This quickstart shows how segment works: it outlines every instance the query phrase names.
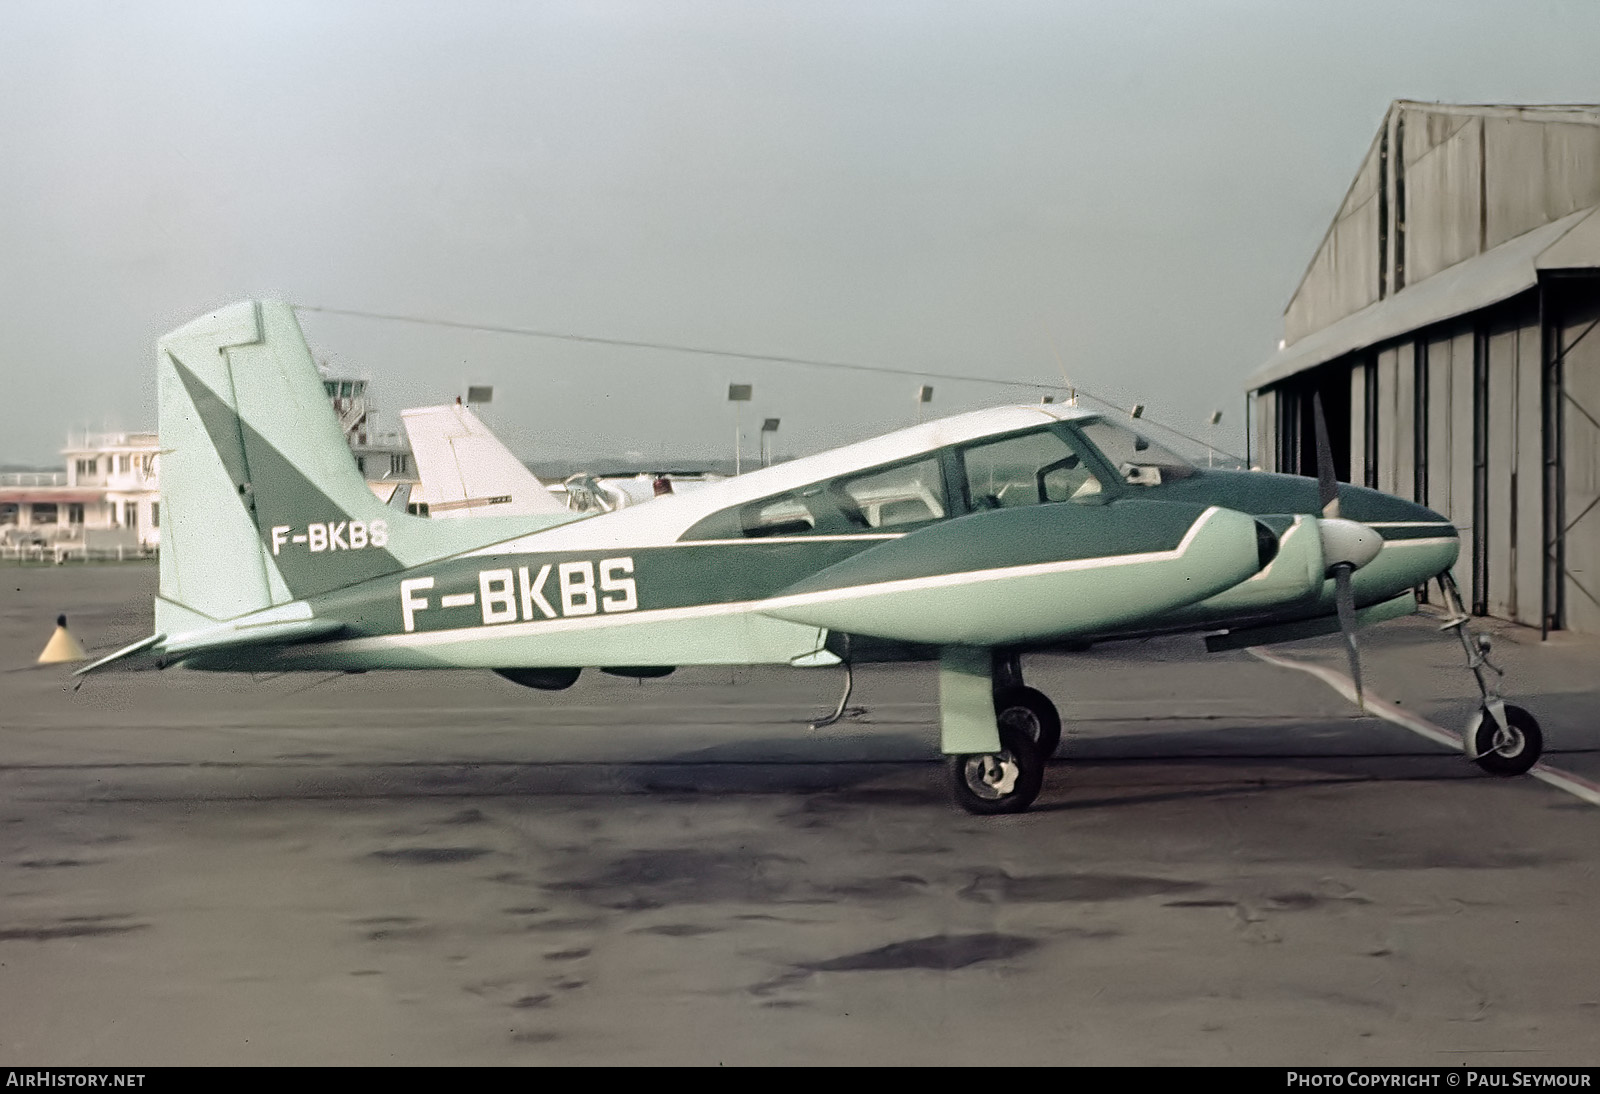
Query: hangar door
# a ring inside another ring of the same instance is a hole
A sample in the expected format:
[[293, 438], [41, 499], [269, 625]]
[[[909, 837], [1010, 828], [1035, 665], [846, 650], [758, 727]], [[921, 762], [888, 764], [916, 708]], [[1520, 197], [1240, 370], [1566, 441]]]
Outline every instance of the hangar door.
[[1559, 362], [1557, 380], [1561, 394], [1563, 512], [1559, 520], [1560, 543], [1553, 555], [1563, 575], [1558, 617], [1565, 628], [1600, 635], [1600, 332], [1595, 329], [1600, 322], [1600, 279], [1583, 279], [1588, 292], [1569, 294], [1553, 333], [1553, 349]]

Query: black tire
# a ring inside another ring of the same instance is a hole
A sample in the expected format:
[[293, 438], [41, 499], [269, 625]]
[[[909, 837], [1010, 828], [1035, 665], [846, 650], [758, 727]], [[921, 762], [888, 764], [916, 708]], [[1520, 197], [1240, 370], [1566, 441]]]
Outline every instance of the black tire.
[[955, 754], [948, 759], [955, 801], [967, 812], [980, 815], [1012, 814], [1025, 811], [1037, 797], [1042, 785], [1044, 764], [1030, 738], [1016, 727], [1001, 725], [999, 729], [1001, 753]]
[[1542, 732], [1536, 719], [1523, 708], [1507, 704], [1504, 709], [1510, 739], [1496, 748], [1495, 743], [1499, 726], [1488, 708], [1481, 708], [1471, 728], [1473, 761], [1483, 770], [1494, 775], [1507, 777], [1525, 774], [1538, 762], [1543, 750]]
[[1054, 756], [1060, 744], [1062, 731], [1061, 721], [1055, 706], [1044, 694], [1033, 688], [1019, 685], [998, 690], [995, 696], [996, 721], [1002, 726], [1011, 725], [1025, 732], [1033, 742], [1040, 758], [1045, 761]]

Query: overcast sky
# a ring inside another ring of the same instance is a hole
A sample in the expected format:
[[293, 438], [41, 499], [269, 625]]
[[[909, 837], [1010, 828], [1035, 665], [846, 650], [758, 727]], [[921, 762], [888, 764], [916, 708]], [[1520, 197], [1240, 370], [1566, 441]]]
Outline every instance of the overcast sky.
[[[76, 3], [2, 0], [0, 33], [0, 461], [56, 465], [68, 430], [154, 426], [153, 343], [163, 332], [228, 301], [259, 295], [313, 305], [963, 374], [1075, 383], [1199, 433], [1212, 408], [1226, 413], [1219, 442], [1242, 447], [1243, 378], [1276, 348], [1284, 307], [1392, 100], [1595, 102], [1600, 6], [1592, 0], [1388, 2], [960, 3], [823, 2], [637, 3]], [[368, 377], [389, 429], [401, 407], [447, 401], [471, 382], [495, 385], [490, 423], [524, 459], [559, 454], [723, 455], [733, 444], [728, 382], [755, 385], [746, 420], [780, 416], [779, 450], [799, 454], [911, 422], [916, 381], [304, 313], [312, 350], [342, 372]], [[935, 380], [935, 413], [1018, 400], [1006, 389]]]

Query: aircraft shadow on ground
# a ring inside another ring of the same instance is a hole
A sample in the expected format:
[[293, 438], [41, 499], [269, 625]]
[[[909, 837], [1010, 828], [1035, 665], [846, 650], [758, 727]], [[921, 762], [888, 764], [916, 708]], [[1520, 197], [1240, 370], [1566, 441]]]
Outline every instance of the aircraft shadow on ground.
[[[187, 762], [102, 764], [49, 768], [48, 782], [26, 796], [55, 800], [80, 794], [92, 801], [163, 802], [231, 802], [404, 800], [672, 794], [783, 794], [850, 793], [870, 786], [903, 801], [944, 804], [947, 778], [932, 735], [897, 733], [832, 739], [812, 734], [721, 743], [642, 761], [491, 759], [370, 760], [321, 751], [287, 752], [267, 761], [192, 760]], [[1046, 773], [1046, 798], [1034, 807], [1041, 812], [1270, 792], [1361, 782], [1426, 781], [1481, 777], [1477, 769], [1443, 748], [1366, 733], [1356, 722], [1350, 730], [1310, 741], [1295, 740], [1293, 727], [1229, 727], [1068, 740]]]

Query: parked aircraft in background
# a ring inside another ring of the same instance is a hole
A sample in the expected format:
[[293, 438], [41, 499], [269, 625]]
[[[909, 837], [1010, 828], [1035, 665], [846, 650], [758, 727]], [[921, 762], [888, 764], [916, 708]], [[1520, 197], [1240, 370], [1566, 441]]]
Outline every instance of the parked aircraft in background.
[[451, 404], [402, 410], [401, 414], [418, 468], [421, 488], [412, 491], [409, 504], [426, 507], [425, 513], [436, 520], [479, 515], [520, 516], [565, 512], [567, 506], [547, 489], [483, 424], [476, 415], [459, 401]]
[[[1002, 407], [950, 417], [590, 518], [552, 508], [519, 516], [426, 521], [383, 507], [360, 480], [291, 309], [284, 304], [243, 302], [196, 320], [162, 339], [158, 355], [164, 537], [153, 635], [81, 671], [139, 659], [206, 670], [244, 671], [484, 668], [532, 688], [566, 688], [587, 668], [634, 676], [662, 675], [683, 664], [833, 665], [920, 657], [939, 663], [940, 740], [958, 802], [975, 813], [1017, 812], [1032, 803], [1061, 732], [1055, 706], [1023, 681], [1021, 655], [1113, 638], [1204, 631], [1215, 649], [1346, 631], [1353, 657], [1355, 627], [1415, 611], [1414, 588], [1450, 570], [1460, 547], [1456, 528], [1424, 506], [1333, 480], [1328, 459], [1321, 479], [1197, 468], [1097, 412], [1060, 405]], [[1542, 747], [1536, 722], [1485, 693], [1485, 711], [1466, 741], [1470, 757], [1497, 774], [1527, 771]]]
[[495, 436], [473, 412], [459, 401], [453, 404], [403, 410], [402, 415], [417, 463], [420, 485], [405, 499], [410, 512], [438, 518], [490, 515], [505, 516], [569, 511], [593, 516], [719, 480], [720, 476], [700, 473], [660, 472], [604, 476], [581, 472], [547, 487]]

